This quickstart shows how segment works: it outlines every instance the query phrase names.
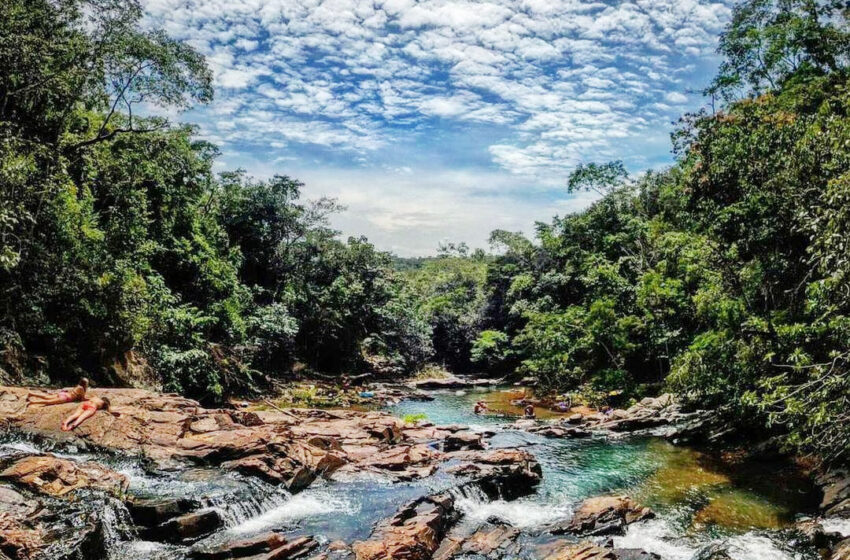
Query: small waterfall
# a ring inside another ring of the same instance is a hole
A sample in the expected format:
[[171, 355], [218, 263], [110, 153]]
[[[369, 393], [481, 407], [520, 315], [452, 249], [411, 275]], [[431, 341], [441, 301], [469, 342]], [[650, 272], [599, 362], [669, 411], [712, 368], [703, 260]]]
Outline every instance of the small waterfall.
[[496, 518], [519, 528], [537, 528], [567, 518], [572, 514], [572, 508], [569, 504], [561, 505], [555, 505], [548, 503], [538, 495], [529, 496], [510, 501], [500, 499], [491, 500], [485, 492], [476, 484], [465, 484], [451, 489], [450, 492], [455, 499], [456, 508], [463, 513], [466, 519], [473, 522], [482, 522], [492, 518]]
[[104, 501], [100, 514], [103, 530], [104, 540], [107, 550], [111, 550], [118, 542], [132, 540], [136, 538], [136, 530], [129, 511], [122, 501], [108, 496]]
[[234, 493], [202, 498], [202, 506], [215, 508], [221, 512], [227, 528], [234, 527], [281, 506], [291, 499], [292, 495], [288, 492], [280, 488], [253, 478], [246, 478], [241, 481], [246, 485], [244, 489]]

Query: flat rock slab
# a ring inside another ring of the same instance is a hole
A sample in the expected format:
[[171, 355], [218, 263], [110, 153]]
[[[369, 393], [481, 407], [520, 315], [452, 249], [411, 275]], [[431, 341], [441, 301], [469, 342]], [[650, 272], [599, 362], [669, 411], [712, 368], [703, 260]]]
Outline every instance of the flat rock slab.
[[96, 463], [88, 462], [82, 463], [59, 458], [51, 454], [12, 456], [0, 460], [0, 479], [18, 484], [38, 493], [54, 496], [61, 496], [82, 488], [102, 490], [117, 496], [126, 490], [129, 482], [126, 476], [113, 471]]
[[[303, 409], [250, 411], [203, 408], [198, 402], [171, 394], [160, 394], [138, 389], [93, 389], [89, 394], [110, 398], [113, 414], [100, 411], [72, 432], [63, 432], [59, 427], [77, 405], [27, 406], [28, 389], [17, 387], [0, 387], [0, 416], [11, 428], [36, 437], [82, 449], [99, 449], [141, 455], [161, 469], [181, 468], [189, 464], [215, 466], [259, 477], [293, 491], [303, 489], [319, 477], [331, 478], [339, 470], [346, 473], [362, 471], [378, 472], [394, 480], [411, 480], [432, 475], [448, 451], [484, 448], [483, 436], [462, 427], [420, 427], [409, 425], [386, 413], [344, 410], [334, 411]], [[61, 483], [57, 492], [74, 485]]]

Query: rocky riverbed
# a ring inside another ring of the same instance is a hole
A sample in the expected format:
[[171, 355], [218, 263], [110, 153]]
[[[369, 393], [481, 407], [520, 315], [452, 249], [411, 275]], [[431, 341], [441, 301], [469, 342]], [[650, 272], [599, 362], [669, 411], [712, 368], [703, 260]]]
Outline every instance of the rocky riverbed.
[[[58, 426], [75, 405], [26, 407], [26, 389], [0, 387], [0, 411], [6, 434], [0, 450], [0, 559], [76, 558], [158, 559], [162, 560], [247, 558], [268, 560], [290, 558], [357, 559], [539, 558], [549, 560], [683, 559], [750, 560], [726, 542], [700, 537], [698, 548], [674, 545], [687, 537], [642, 538], [670, 525], [669, 504], [679, 508], [689, 500], [672, 492], [683, 478], [703, 484], [682, 489], [683, 495], [699, 491], [707, 497], [693, 517], [710, 524], [729, 517], [726, 504], [744, 501], [743, 494], [728, 495], [733, 476], [666, 459], [648, 468], [625, 463], [611, 471], [581, 463], [619, 452], [631, 453], [635, 464], [675, 455], [667, 447], [653, 449], [639, 439], [608, 443], [609, 435], [660, 429], [670, 440], [712, 433], [700, 413], [683, 412], [668, 396], [606, 415], [570, 414], [550, 421], [513, 423], [511, 418], [473, 416], [465, 411], [472, 396], [436, 392], [433, 402], [404, 401], [388, 411], [319, 410], [269, 407], [208, 409], [189, 399], [137, 390], [94, 390], [93, 394], [110, 397], [115, 415], [101, 411], [74, 432], [62, 432]], [[833, 472], [818, 478], [825, 491], [819, 513], [825, 517], [799, 523], [782, 515], [763, 524], [774, 541], [794, 548], [801, 559], [820, 551], [839, 560], [849, 547], [842, 538], [850, 497], [847, 473]], [[620, 478], [658, 477], [668, 493], [663, 501], [639, 484], [610, 483]], [[410, 424], [398, 418], [420, 410], [429, 418]], [[758, 525], [762, 510], [745, 524]]]

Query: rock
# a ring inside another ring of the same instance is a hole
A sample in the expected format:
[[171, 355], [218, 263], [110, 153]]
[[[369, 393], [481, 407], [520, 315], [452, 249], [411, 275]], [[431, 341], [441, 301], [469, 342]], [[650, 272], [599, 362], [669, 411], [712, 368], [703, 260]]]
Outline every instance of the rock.
[[552, 553], [545, 556], [544, 560], [661, 560], [661, 556], [638, 549], [618, 549], [601, 547], [587, 542], [577, 543], [570, 543], [564, 542], [557, 545]]
[[592, 434], [587, 430], [577, 427], [566, 428], [564, 427], [553, 425], [548, 425], [544, 426], [537, 426], [526, 431], [538, 434], [548, 438], [574, 438], [574, 439], [590, 437]]
[[597, 535], [624, 534], [626, 525], [654, 517], [654, 513], [649, 508], [642, 506], [626, 496], [615, 496], [613, 497], [598, 497], [587, 499], [582, 503], [569, 523], [565, 525], [559, 525], [551, 529], [552, 534], [571, 533], [585, 535]]
[[831, 471], [820, 471], [815, 476], [815, 483], [821, 488], [823, 495], [819, 508], [824, 516], [850, 516], [850, 471], [843, 469], [836, 469]]
[[447, 436], [444, 441], [443, 446], [443, 450], [447, 452], [462, 450], [480, 450], [484, 449], [483, 439], [481, 435], [470, 431], [458, 431]]
[[[13, 491], [3, 491], [3, 501], [0, 505], [0, 553], [15, 560], [32, 559], [69, 560], [107, 558], [105, 524], [110, 523], [113, 531], [115, 520], [109, 510], [117, 503], [90, 494], [85, 501], [76, 500], [62, 501], [48, 497], [41, 499], [31, 499]], [[26, 516], [18, 515], [26, 511]]]
[[34, 557], [44, 546], [45, 532], [41, 527], [34, 527], [25, 525], [23, 519], [15, 517], [3, 511], [0, 515], [0, 554], [4, 553], [16, 559], [26, 559]]
[[467, 380], [451, 376], [453, 377], [439, 378], [432, 378], [412, 381], [410, 384], [414, 389], [464, 389], [473, 385]]
[[616, 555], [612, 549], [603, 548], [590, 543], [565, 543], [557, 548], [551, 553], [544, 558], [544, 560], [618, 560]]
[[479, 530], [465, 540], [461, 547], [461, 551], [466, 554], [476, 554], [487, 556], [497, 549], [504, 548], [515, 540], [518, 536], [520, 532], [518, 529], [504, 525], [498, 525], [494, 527]]
[[839, 543], [832, 551], [829, 557], [829, 560], [850, 560], [850, 538], [846, 538]]
[[841, 539], [841, 534], [832, 532], [826, 532], [823, 526], [815, 520], [808, 519], [797, 522], [794, 527], [800, 535], [805, 543], [820, 551], [826, 551], [832, 549]]
[[369, 540], [355, 542], [352, 547], [357, 560], [386, 560], [390, 559], [427, 560], [431, 558], [448, 530], [457, 520], [458, 514], [454, 508], [454, 499], [448, 494], [438, 494], [417, 499], [403, 506], [393, 517], [378, 524]]
[[263, 556], [256, 560], [287, 560], [302, 557], [319, 545], [312, 537], [299, 537], [275, 549]]
[[584, 417], [580, 413], [576, 413], [566, 418], [566, 423], [573, 424], [580, 424], [584, 421]]
[[488, 451], [462, 451], [448, 454], [448, 458], [460, 460], [460, 464], [447, 469], [446, 472], [457, 475], [469, 477], [489, 496], [494, 499], [498, 498], [510, 500], [531, 493], [542, 478], [542, 469], [534, 457], [525, 450], [513, 449], [497, 449]]
[[159, 541], [173, 542], [190, 541], [209, 535], [223, 527], [224, 521], [219, 511], [212, 508], [208, 508], [179, 516], [171, 519], [147, 532], [147, 536]]
[[212, 547], [198, 547], [197, 545], [190, 550], [189, 555], [192, 559], [203, 560], [225, 560], [239, 558], [272, 551], [284, 545], [287, 541], [281, 534], [273, 532], [267, 532], [248, 539], [229, 542]]
[[698, 551], [693, 560], [733, 560], [729, 554], [725, 545], [721, 544], [713, 544], [715, 545], [710, 545]]
[[152, 527], [163, 523], [175, 517], [188, 513], [201, 507], [200, 502], [194, 499], [182, 498], [133, 498], [125, 502], [134, 524], [146, 527]]
[[79, 449], [106, 450], [144, 456], [154, 468], [170, 470], [193, 465], [216, 466], [283, 485], [293, 492], [304, 488], [320, 477], [342, 476], [360, 471], [379, 472], [397, 481], [410, 480], [432, 475], [446, 457], [439, 448], [444, 444], [448, 450], [482, 449], [489, 434], [475, 434], [460, 426], [409, 427], [400, 420], [382, 412], [336, 411], [296, 409], [271, 411], [204, 409], [197, 402], [174, 395], [164, 395], [136, 389], [98, 389], [90, 391], [97, 396], [108, 396], [120, 416], [98, 413], [73, 432], [62, 432], [58, 427], [75, 405], [61, 405], [39, 408], [26, 406], [26, 388], [0, 387], [0, 414], [14, 430], [63, 445], [73, 446]]
[[42, 455], [16, 455], [0, 460], [0, 479], [10, 481], [46, 495], [61, 496], [81, 488], [102, 490], [117, 495], [126, 490], [129, 482], [127, 477], [95, 463], [88, 462], [82, 463], [60, 458], [50, 454]]

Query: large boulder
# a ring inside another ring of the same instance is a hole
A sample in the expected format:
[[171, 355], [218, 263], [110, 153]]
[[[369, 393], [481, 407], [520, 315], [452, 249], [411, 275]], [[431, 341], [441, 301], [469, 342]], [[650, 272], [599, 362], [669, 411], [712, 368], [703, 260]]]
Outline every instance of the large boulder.
[[555, 526], [550, 530], [554, 534], [561, 534], [568, 533], [584, 535], [599, 535], [624, 534], [626, 525], [654, 517], [654, 513], [650, 509], [639, 504], [627, 496], [606, 496], [587, 499], [580, 505], [573, 517], [568, 523]]
[[457, 521], [458, 515], [454, 507], [454, 501], [450, 494], [438, 494], [417, 499], [403, 506], [393, 517], [378, 524], [371, 537], [366, 541], [355, 542], [352, 547], [357, 560], [387, 560], [391, 559], [422, 560], [430, 559], [439, 546], [441, 541], [451, 526]]
[[154, 540], [170, 542], [182, 542], [195, 540], [211, 534], [224, 526], [224, 520], [220, 512], [212, 507], [174, 517], [146, 532], [145, 536]]
[[82, 488], [102, 490], [117, 495], [126, 490], [129, 482], [127, 477], [95, 463], [89, 462], [82, 463], [59, 458], [51, 454], [42, 455], [15, 455], [0, 460], [0, 480], [7, 480], [28, 488], [36, 492], [53, 496], [61, 496]]
[[470, 478], [490, 497], [510, 500], [531, 493], [542, 479], [542, 470], [540, 465], [528, 451], [517, 449], [496, 449], [485, 451], [462, 451], [448, 454], [449, 459], [460, 460], [459, 464], [449, 467], [446, 472], [456, 475]]

